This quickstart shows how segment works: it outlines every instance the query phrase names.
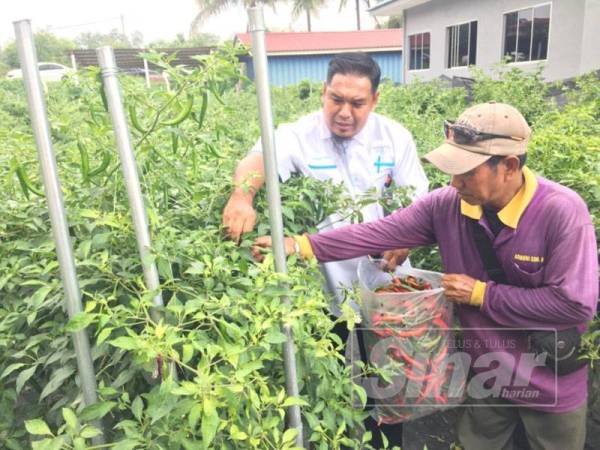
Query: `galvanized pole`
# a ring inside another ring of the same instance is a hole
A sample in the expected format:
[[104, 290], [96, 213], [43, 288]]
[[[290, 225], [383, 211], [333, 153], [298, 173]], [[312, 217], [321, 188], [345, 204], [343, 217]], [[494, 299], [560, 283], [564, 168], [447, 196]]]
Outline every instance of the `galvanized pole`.
[[[251, 35], [254, 70], [256, 75], [255, 79], [258, 101], [260, 120], [261, 137], [265, 170], [265, 174], [274, 257], [276, 272], [287, 273], [279, 183], [276, 159], [273, 124], [268, 76], [267, 60], [264, 34], [265, 30], [263, 10], [261, 6], [248, 8], [249, 28]], [[297, 377], [293, 332], [290, 326], [283, 324], [283, 331], [287, 338], [284, 344], [284, 362], [286, 381], [286, 388], [288, 396], [298, 396], [299, 392]], [[298, 430], [296, 441], [297, 446], [303, 446], [303, 435], [301, 414], [298, 404], [288, 408], [289, 426]], [[288, 298], [284, 296], [283, 301], [287, 306], [290, 302]]]
[[148, 63], [147, 59], [144, 58], [143, 60], [144, 72], [146, 87], [149, 88], [150, 88], [150, 83], [149, 70]]
[[77, 65], [76, 58], [73, 52], [71, 52], [70, 57], [71, 64], [74, 71], [77, 71]]
[[[66, 308], [70, 319], [83, 310], [68, 227], [60, 183], [58, 177], [56, 161], [51, 142], [45, 102], [37, 65], [37, 56], [29, 19], [14, 22], [17, 49], [21, 66], [32, 126], [38, 153], [51, 223], [65, 296]], [[89, 406], [97, 402], [96, 381], [88, 335], [84, 329], [71, 334], [76, 355], [79, 376], [85, 405]], [[105, 439], [99, 435], [93, 442], [98, 445], [103, 444]]]
[[[156, 265], [153, 261], [149, 261], [151, 254], [151, 245], [148, 221], [138, 175], [137, 167], [123, 105], [119, 83], [117, 76], [118, 70], [112, 48], [107, 46], [97, 49], [98, 60], [102, 73], [103, 83], [116, 140], [130, 205], [138, 248], [141, 258], [145, 282], [148, 289], [156, 292], [153, 302], [156, 307], [163, 307], [163, 302], [158, 273]], [[153, 320], [159, 321], [161, 316], [154, 308], [151, 312]]]

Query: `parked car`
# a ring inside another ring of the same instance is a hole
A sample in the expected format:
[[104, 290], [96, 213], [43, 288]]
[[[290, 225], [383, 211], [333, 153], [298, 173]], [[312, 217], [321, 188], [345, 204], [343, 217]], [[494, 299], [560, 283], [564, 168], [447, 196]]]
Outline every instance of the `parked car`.
[[[73, 70], [61, 64], [49, 62], [38, 62], [38, 68], [40, 75], [42, 81], [59, 81], [63, 79], [73, 72]], [[8, 72], [6, 76], [9, 79], [21, 79], [23, 76], [21, 69], [13, 69]]]
[[[120, 72], [129, 75], [145, 77], [145, 68], [128, 68], [126, 69], [120, 69]], [[151, 82], [164, 82], [163, 75], [159, 72], [150, 68], [148, 71], [149, 78]]]

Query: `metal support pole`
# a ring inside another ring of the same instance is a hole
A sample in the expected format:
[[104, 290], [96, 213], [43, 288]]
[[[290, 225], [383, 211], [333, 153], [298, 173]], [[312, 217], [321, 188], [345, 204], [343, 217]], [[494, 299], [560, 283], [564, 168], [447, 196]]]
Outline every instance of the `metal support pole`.
[[[151, 254], [151, 245], [148, 221], [138, 175], [136, 163], [122, 101], [121, 93], [117, 76], [118, 70], [112, 48], [107, 46], [97, 49], [98, 60], [102, 73], [103, 83], [116, 140], [127, 191], [130, 205], [139, 254], [141, 258], [145, 282], [148, 289], [156, 292], [153, 302], [156, 307], [163, 307], [163, 302], [157, 268], [153, 261], [149, 262]], [[154, 308], [151, 312], [153, 320], [158, 322], [162, 316]]]
[[148, 62], [145, 58], [143, 59], [144, 73], [146, 85], [147, 88], [150, 88], [150, 82], [149, 71]]
[[[265, 30], [263, 10], [261, 6], [248, 8], [249, 25], [252, 41], [252, 51], [260, 119], [261, 136], [265, 169], [265, 174], [274, 258], [276, 272], [287, 273], [286, 257], [284, 244], [283, 225], [275, 148], [273, 124], [268, 76], [267, 60], [264, 34]], [[293, 333], [290, 326], [283, 324], [283, 331], [287, 338], [284, 344], [284, 363], [286, 382], [286, 388], [288, 396], [298, 396], [299, 392], [298, 386]], [[293, 405], [288, 410], [289, 426], [298, 430], [296, 441], [297, 446], [303, 447], [303, 435], [301, 413], [298, 405]], [[289, 298], [284, 297], [283, 301], [286, 306], [290, 304]]]
[[[68, 227], [60, 183], [58, 177], [56, 161], [51, 142], [45, 102], [40, 77], [37, 66], [37, 56], [29, 19], [14, 22], [16, 41], [34, 136], [36, 142], [51, 223], [65, 296], [66, 309], [70, 319], [83, 310]], [[89, 406], [97, 402], [96, 381], [88, 336], [85, 329], [71, 333], [76, 356], [79, 376], [85, 405]], [[97, 436], [93, 442], [98, 445], [105, 443], [103, 436]]]

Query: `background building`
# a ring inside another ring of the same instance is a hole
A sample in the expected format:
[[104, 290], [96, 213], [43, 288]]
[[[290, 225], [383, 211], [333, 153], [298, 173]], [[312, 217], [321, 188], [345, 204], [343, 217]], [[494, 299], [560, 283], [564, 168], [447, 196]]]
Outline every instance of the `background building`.
[[[324, 80], [326, 76], [328, 63], [334, 54], [342, 52], [364, 51], [370, 54], [380, 65], [382, 72], [382, 78], [387, 78], [396, 83], [401, 83], [403, 79], [402, 60], [402, 49], [403, 35], [401, 29], [381, 29], [383, 30], [327, 32], [269, 32], [265, 34], [269, 76], [270, 84], [276, 86], [284, 86], [297, 83], [304, 80], [319, 82]], [[238, 33], [235, 38], [240, 42], [250, 47], [252, 42], [249, 33]], [[247, 64], [247, 74], [252, 80], [254, 77], [252, 59], [250, 55], [242, 60]]]
[[488, 70], [505, 58], [511, 66], [526, 70], [532, 70], [542, 63], [544, 78], [549, 81], [565, 79], [594, 70], [600, 69], [600, 0], [594, 0], [451, 0], [386, 0], [371, 8], [370, 13], [377, 16], [402, 15], [404, 20], [404, 46], [407, 50], [403, 78], [408, 82], [416, 78], [428, 80], [442, 75], [464, 77], [469, 75], [468, 65], [476, 65]]

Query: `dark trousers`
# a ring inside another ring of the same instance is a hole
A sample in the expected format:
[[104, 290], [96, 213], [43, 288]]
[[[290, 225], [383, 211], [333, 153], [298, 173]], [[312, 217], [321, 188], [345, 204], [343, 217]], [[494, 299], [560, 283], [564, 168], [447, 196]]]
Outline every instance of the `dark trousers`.
[[[383, 448], [383, 440], [380, 434], [384, 433], [388, 441], [389, 448], [396, 446], [401, 446], [402, 442], [402, 424], [384, 424], [378, 425], [373, 418], [369, 416], [364, 421], [365, 430], [371, 432], [372, 438], [369, 444], [376, 449]], [[341, 352], [345, 358], [345, 348], [348, 341], [349, 331], [345, 322], [337, 322], [332, 331], [340, 338], [343, 344]], [[361, 331], [357, 329], [356, 332], [359, 343], [359, 347], [363, 347]], [[367, 398], [367, 410], [372, 409], [368, 406], [373, 404], [373, 400]], [[366, 352], [361, 349], [361, 357], [366, 363]], [[332, 320], [338, 320], [334, 317], [331, 317]]]
[[457, 429], [458, 439], [465, 450], [514, 450], [520, 447], [515, 441], [515, 431], [519, 426], [523, 427], [526, 444], [533, 450], [582, 450], [584, 446], [586, 430], [586, 404], [573, 411], [555, 414], [537, 411], [530, 408], [521, 407], [503, 400], [495, 399], [489, 399], [477, 400], [469, 399], [465, 405], [463, 413], [458, 422]]

